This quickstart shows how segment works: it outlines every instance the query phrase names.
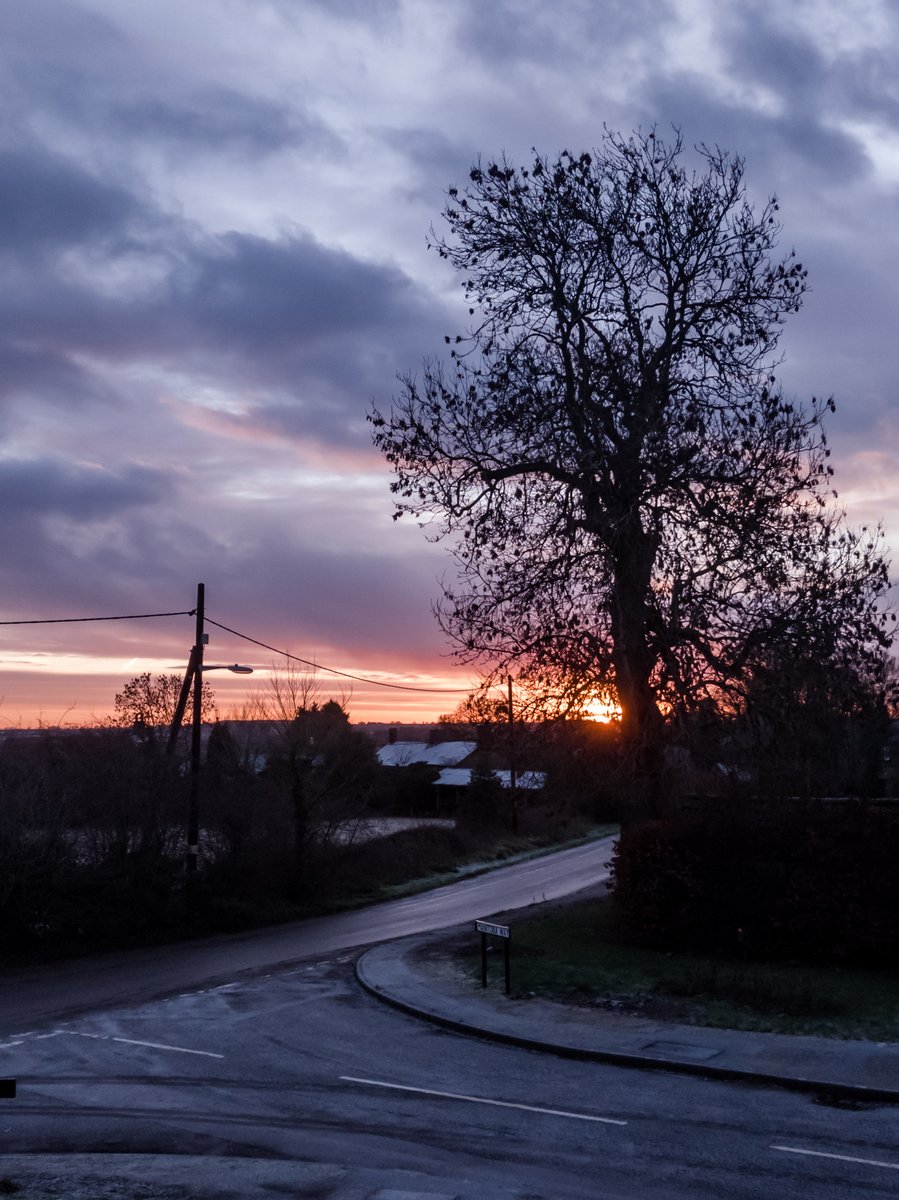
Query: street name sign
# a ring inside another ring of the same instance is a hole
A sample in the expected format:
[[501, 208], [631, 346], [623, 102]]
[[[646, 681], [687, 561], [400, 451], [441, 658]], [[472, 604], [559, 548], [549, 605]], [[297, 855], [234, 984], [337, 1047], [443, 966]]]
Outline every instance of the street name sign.
[[489, 934], [500, 937], [506, 938], [510, 938], [510, 927], [476, 919], [476, 931], [485, 934]]

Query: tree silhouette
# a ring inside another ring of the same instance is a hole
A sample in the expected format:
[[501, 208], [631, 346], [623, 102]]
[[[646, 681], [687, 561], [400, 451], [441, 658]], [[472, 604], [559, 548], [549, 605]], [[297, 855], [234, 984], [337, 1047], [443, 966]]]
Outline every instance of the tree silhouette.
[[[112, 724], [119, 726], [136, 726], [150, 728], [172, 725], [182, 685], [182, 677], [175, 674], [163, 674], [152, 676], [148, 671], [131, 679], [115, 697]], [[201, 707], [203, 721], [211, 721], [215, 715], [215, 694], [205, 679], [202, 686]]]
[[657, 776], [665, 716], [706, 703], [737, 703], [755, 666], [771, 646], [800, 647], [826, 661], [857, 658], [886, 643], [879, 600], [888, 580], [880, 530], [850, 531], [834, 498], [823, 419], [833, 401], [793, 402], [783, 395], [773, 375], [782, 323], [800, 307], [807, 273], [793, 255], [774, 256], [780, 230], [775, 199], [756, 210], [746, 199], [742, 160], [716, 148], [697, 147], [695, 172], [686, 171], [680, 134], [668, 145], [652, 131], [625, 136], [607, 132], [595, 154], [535, 156], [527, 169], [502, 160], [475, 166], [465, 189], [451, 188], [444, 214], [450, 233], [432, 238], [438, 253], [461, 272], [474, 326], [453, 339], [448, 361], [425, 363], [421, 378], [407, 375], [388, 415], [373, 410], [374, 440], [395, 470], [396, 513], [422, 518], [437, 537], [451, 535], [461, 582], [445, 587], [438, 616], [462, 658], [494, 668], [494, 679], [514, 664], [520, 680], [580, 698], [611, 690], [620, 703], [622, 740], [644, 781]]

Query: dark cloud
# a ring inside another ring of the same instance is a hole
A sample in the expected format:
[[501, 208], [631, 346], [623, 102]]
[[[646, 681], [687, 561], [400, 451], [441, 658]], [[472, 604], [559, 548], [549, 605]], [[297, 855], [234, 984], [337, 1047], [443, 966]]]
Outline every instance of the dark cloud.
[[620, 52], [624, 44], [636, 39], [644, 41], [647, 27], [653, 28], [657, 35], [674, 18], [675, 6], [670, 0], [606, 0], [601, 6], [594, 3], [568, 3], [563, 11], [540, 0], [494, 0], [490, 3], [470, 0], [459, 8], [459, 38], [464, 50], [498, 69], [513, 67], [516, 71], [527, 65], [542, 67], [571, 65], [573, 60], [580, 66], [583, 58], [588, 56], [595, 62]]
[[766, 85], [785, 101], [808, 108], [826, 92], [828, 71], [826, 62], [809, 34], [802, 36], [796, 29], [786, 30], [767, 14], [756, 9], [744, 10], [736, 9], [722, 41], [727, 57], [728, 70], [733, 78]]
[[73, 3], [69, 0], [28, 0], [28, 3], [0, 4], [0, 41], [9, 58], [11, 65], [23, 81], [40, 76], [43, 69], [50, 65], [61, 84], [75, 80], [80, 64], [118, 61], [134, 46], [130, 38], [111, 20], [80, 3]]
[[658, 119], [683, 131], [686, 142], [716, 144], [746, 159], [751, 166], [753, 178], [750, 182], [765, 192], [781, 191], [780, 181], [795, 188], [797, 176], [809, 173], [818, 183], [829, 180], [841, 182], [864, 176], [870, 169], [869, 160], [857, 139], [816, 116], [797, 109], [782, 117], [724, 100], [707, 80], [695, 73], [679, 73], [660, 78], [650, 90], [645, 101], [646, 124]]
[[834, 89], [834, 99], [843, 112], [865, 119], [882, 120], [899, 129], [899, 81], [897, 77], [895, 48], [891, 45], [878, 49], [869, 49], [841, 57], [832, 69], [831, 78]]
[[[361, 24], [380, 25], [397, 19], [401, 12], [401, 0], [305, 0], [305, 7], [321, 10], [329, 17]], [[272, 0], [287, 21], [295, 21], [299, 14], [296, 0]]]
[[69, 519], [90, 521], [120, 515], [127, 509], [155, 504], [171, 497], [171, 482], [165, 472], [136, 465], [127, 466], [115, 472], [53, 459], [33, 460], [0, 459], [0, 504], [7, 522], [25, 514], [62, 515]]
[[[0, 318], [7, 339], [0, 352], [11, 369], [4, 382], [8, 394], [53, 400], [66, 390], [74, 404], [86, 397], [110, 399], [109, 387], [102, 382], [102, 363], [135, 364], [151, 358], [170, 369], [194, 372], [226, 388], [248, 383], [276, 388], [278, 398], [258, 401], [267, 427], [290, 433], [312, 426], [318, 436], [342, 442], [363, 437], [362, 415], [371, 394], [392, 386], [395, 375], [439, 341], [446, 320], [431, 296], [394, 265], [359, 260], [345, 251], [325, 246], [301, 231], [273, 239], [236, 231], [214, 238], [179, 218], [148, 207], [140, 197], [40, 148], [0, 154], [0, 200], [8, 200]], [[59, 254], [77, 254], [81, 269], [73, 275]]]
[[149, 95], [139, 100], [110, 104], [107, 113], [98, 114], [120, 135], [167, 143], [204, 156], [220, 153], [245, 155], [251, 159], [293, 148], [313, 148], [330, 153], [342, 152], [341, 142], [324, 124], [293, 108], [226, 88], [210, 88], [198, 91], [180, 102]]
[[301, 234], [273, 241], [234, 232], [195, 251], [172, 280], [166, 318], [174, 320], [183, 353], [202, 348], [210, 368], [237, 374], [275, 387], [275, 398], [260, 402], [252, 420], [293, 436], [311, 434], [337, 443], [369, 441], [362, 418], [372, 393], [392, 389], [397, 372], [417, 363], [424, 349], [437, 346], [445, 321], [442, 306], [395, 266], [362, 261]]
[[300, 140], [293, 115], [287, 107], [239, 95], [230, 89], [220, 88], [198, 94], [188, 103], [177, 103], [158, 97], [150, 97], [113, 107], [111, 115], [114, 126], [131, 136], [183, 142], [206, 153], [233, 144], [239, 149], [254, 154], [282, 148]]
[[239, 341], [258, 351], [306, 340], [337, 337], [349, 339], [362, 330], [385, 328], [406, 314], [415, 290], [411, 281], [395, 268], [363, 262], [342, 251], [328, 249], [304, 234], [276, 241], [234, 232], [195, 256], [173, 281], [173, 298], [181, 313], [199, 327], [232, 344]]
[[[209, 615], [249, 635], [302, 655], [297, 639], [300, 628], [305, 645], [341, 646], [358, 661], [376, 664], [386, 670], [403, 670], [401, 655], [416, 655], [434, 660], [434, 624], [430, 606], [436, 592], [440, 566], [435, 556], [417, 551], [416, 560], [399, 562], [388, 553], [389, 541], [362, 551], [327, 544], [328, 539], [309, 527], [285, 542], [283, 532], [276, 537], [271, 529], [259, 531], [259, 541], [231, 551], [206, 568]], [[212, 631], [214, 641], [221, 642], [222, 636]]]
[[53, 254], [66, 245], [92, 243], [114, 237], [143, 209], [132, 193], [115, 184], [99, 179], [77, 163], [37, 146], [0, 149], [0, 249], [13, 250], [18, 254]]
[[465, 178], [477, 154], [478, 148], [452, 140], [431, 129], [415, 128], [381, 130], [380, 135], [385, 143], [402, 153], [408, 165], [407, 173], [399, 186], [405, 197], [424, 204], [433, 210], [440, 206], [445, 198], [447, 188]]
[[280, 101], [229, 85], [171, 78], [169, 66], [144, 45], [127, 37], [115, 23], [75, 6], [58, 5], [52, 0], [36, 0], [16, 13], [9, 11], [17, 6], [0, 7], [0, 55], [6, 59], [5, 81], [0, 82], [0, 99], [26, 129], [40, 112], [51, 114], [54, 123], [74, 130], [80, 143], [88, 130], [102, 143], [121, 142], [125, 158], [133, 144], [152, 145], [174, 153], [252, 159], [298, 148], [331, 154], [343, 153], [342, 143], [324, 124], [295, 102]]
[[47, 347], [22, 346], [0, 338], [0, 398], [7, 399], [19, 397], [42, 398], [55, 403], [70, 401], [83, 394], [102, 395], [106, 401], [112, 398], [108, 388], [96, 389], [96, 378], [86, 369], [65, 356]]

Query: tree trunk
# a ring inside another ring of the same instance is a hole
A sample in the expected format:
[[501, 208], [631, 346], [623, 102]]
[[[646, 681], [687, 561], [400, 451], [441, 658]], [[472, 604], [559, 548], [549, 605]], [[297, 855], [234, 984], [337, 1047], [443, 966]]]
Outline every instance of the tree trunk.
[[621, 533], [615, 557], [611, 621], [616, 687], [622, 712], [621, 723], [622, 749], [629, 794], [626, 800], [625, 819], [635, 821], [659, 814], [664, 804], [663, 755], [662, 739], [663, 723], [651, 684], [654, 656], [647, 642], [646, 602], [655, 553], [654, 539], [643, 530], [638, 517], [631, 517], [620, 523]]

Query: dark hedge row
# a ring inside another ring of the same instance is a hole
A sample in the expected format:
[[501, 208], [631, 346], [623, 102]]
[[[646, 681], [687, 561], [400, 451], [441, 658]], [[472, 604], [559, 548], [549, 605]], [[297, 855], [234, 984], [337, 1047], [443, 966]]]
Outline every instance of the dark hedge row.
[[613, 857], [614, 904], [619, 931], [625, 939], [665, 950], [691, 950], [751, 958], [785, 958], [812, 962], [899, 967], [899, 815], [859, 803], [836, 804], [818, 803], [775, 811], [708, 807], [703, 811], [642, 824], [623, 831]]

